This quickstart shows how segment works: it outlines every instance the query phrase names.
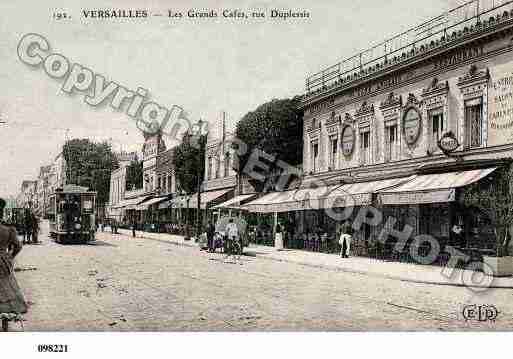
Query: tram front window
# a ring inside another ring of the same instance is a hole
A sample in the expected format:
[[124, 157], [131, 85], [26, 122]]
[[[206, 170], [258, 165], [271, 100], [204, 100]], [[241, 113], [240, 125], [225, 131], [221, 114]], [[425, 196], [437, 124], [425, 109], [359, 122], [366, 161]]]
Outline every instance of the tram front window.
[[64, 215], [64, 228], [70, 231], [76, 229], [80, 229], [80, 197], [76, 195], [66, 195], [64, 201], [61, 201], [60, 206]]

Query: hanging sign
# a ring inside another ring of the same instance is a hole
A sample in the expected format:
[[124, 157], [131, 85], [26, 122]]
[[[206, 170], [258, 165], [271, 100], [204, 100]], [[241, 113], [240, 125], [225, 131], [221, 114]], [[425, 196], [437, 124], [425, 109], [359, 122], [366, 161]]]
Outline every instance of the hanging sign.
[[447, 132], [440, 138], [438, 142], [438, 146], [444, 154], [448, 156], [457, 149], [460, 145], [456, 137], [452, 131], [448, 131], [450, 132]]

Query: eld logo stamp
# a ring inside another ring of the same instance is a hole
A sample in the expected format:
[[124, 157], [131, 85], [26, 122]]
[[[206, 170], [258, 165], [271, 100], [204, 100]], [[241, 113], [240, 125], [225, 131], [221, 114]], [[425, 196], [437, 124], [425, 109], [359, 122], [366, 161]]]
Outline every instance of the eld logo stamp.
[[495, 306], [491, 305], [479, 305], [473, 304], [475, 305], [466, 305], [463, 309], [462, 314], [466, 321], [477, 321], [481, 322], [490, 321], [494, 321], [497, 319], [499, 312]]

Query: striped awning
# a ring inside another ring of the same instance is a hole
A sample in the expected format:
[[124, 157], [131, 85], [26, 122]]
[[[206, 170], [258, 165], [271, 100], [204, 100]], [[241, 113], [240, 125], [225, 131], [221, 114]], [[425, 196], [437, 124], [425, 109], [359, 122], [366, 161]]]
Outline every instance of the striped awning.
[[[201, 204], [201, 208], [204, 209], [211, 203], [217, 200], [221, 197], [225, 195], [229, 192], [233, 190], [233, 188], [229, 188], [227, 189], [218, 190], [203, 192], [201, 192], [200, 197]], [[198, 193], [194, 193], [191, 197], [190, 203], [189, 204], [190, 208], [197, 208], [198, 204]]]
[[137, 210], [147, 210], [149, 207], [150, 206], [154, 204], [157, 204], [166, 200], [167, 200], [167, 197], [156, 197], [158, 198], [153, 198], [143, 202], [139, 204], [134, 208]]
[[443, 173], [420, 175], [415, 176], [409, 181], [397, 187], [381, 191], [378, 195], [378, 202], [387, 205], [435, 203], [451, 202], [455, 200], [455, 190], [478, 181], [495, 171], [496, 167], [491, 168]]
[[126, 199], [121, 201], [117, 204], [111, 207], [122, 209], [120, 208], [132, 209], [139, 203], [145, 199], [146, 198], [137, 197], [136, 198]]
[[284, 212], [306, 210], [330, 208], [339, 208], [351, 206], [360, 206], [370, 204], [372, 199], [372, 194], [383, 189], [399, 185], [409, 180], [412, 177], [401, 178], [337, 185], [309, 188], [305, 188], [296, 190], [270, 193], [260, 198], [250, 202], [240, 207], [251, 212], [263, 213]]
[[257, 196], [257, 195], [258, 194], [255, 193], [251, 194], [246, 194], [237, 196], [220, 204], [213, 207], [213, 209], [240, 209], [241, 203], [245, 201], [247, 201]]

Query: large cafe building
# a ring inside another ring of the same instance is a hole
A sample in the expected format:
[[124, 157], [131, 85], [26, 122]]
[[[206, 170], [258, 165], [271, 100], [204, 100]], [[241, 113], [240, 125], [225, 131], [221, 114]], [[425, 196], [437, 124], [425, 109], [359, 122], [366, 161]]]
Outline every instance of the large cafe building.
[[513, 156], [513, 5], [512, 1], [490, 2], [474, 1], [439, 16], [307, 78], [302, 107], [304, 114], [303, 179], [300, 186], [281, 193], [270, 193], [248, 204], [246, 208], [253, 212], [267, 213], [274, 212], [286, 223], [292, 222], [297, 231], [304, 234], [319, 227], [336, 234], [337, 224], [324, 210], [344, 197], [357, 208], [371, 205], [381, 210], [385, 219], [379, 227], [364, 226], [354, 234], [357, 251], [359, 243], [368, 243], [379, 235], [387, 217], [392, 216], [397, 220], [393, 227], [400, 230], [407, 224], [413, 229], [412, 234], [430, 234], [447, 243], [454, 242], [452, 230], [455, 225], [462, 227], [464, 243], [455, 243], [470, 248], [477, 247], [483, 250], [494, 250], [493, 229], [485, 216], [463, 205], [460, 199], [466, 188], [481, 181], [493, 181], [498, 169], [506, 165]]

